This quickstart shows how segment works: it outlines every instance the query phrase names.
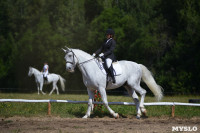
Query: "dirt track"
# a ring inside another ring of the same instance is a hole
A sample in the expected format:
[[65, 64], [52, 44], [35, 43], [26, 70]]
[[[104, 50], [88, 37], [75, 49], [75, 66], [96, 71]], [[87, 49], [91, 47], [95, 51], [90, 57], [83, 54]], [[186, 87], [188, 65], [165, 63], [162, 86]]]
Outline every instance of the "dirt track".
[[145, 118], [138, 120], [135, 118], [121, 118], [117, 119], [111, 118], [105, 117], [107, 118], [91, 118], [87, 119], [75, 118], [71, 118], [49, 117], [18, 117], [2, 118], [1, 116], [0, 121], [0, 132], [3, 133], [41, 133], [39, 132], [46, 133], [59, 133], [76, 132], [81, 133], [79, 132], [89, 133], [112, 132], [141, 133], [153, 133], [172, 132], [172, 126], [181, 126], [194, 127], [194, 126], [198, 128], [197, 132], [200, 132], [200, 118], [185, 119], [173, 118]]

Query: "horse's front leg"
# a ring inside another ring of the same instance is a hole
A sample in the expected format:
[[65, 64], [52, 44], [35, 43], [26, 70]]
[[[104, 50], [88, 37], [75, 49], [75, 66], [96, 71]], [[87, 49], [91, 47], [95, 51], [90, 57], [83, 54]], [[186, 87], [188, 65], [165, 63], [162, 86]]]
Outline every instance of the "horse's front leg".
[[89, 97], [88, 104], [88, 108], [86, 113], [84, 117], [82, 118], [86, 118], [90, 117], [91, 112], [93, 108], [93, 105], [94, 93], [91, 89], [87, 88], [88, 93]]
[[45, 95], [47, 94], [42, 91], [43, 85], [43, 83], [41, 83], [40, 86], [40, 90], [43, 95]]
[[102, 100], [105, 106], [108, 110], [110, 113], [110, 114], [114, 116], [114, 118], [119, 118], [119, 114], [114, 112], [109, 106], [108, 104], [106, 92], [105, 88], [99, 88], [99, 91], [101, 95]]

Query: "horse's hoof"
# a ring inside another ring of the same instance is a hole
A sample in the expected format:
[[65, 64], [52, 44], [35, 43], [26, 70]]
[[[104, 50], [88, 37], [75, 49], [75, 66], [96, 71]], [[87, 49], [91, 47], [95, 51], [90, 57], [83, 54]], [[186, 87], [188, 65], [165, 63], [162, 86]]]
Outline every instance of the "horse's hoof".
[[81, 118], [86, 119], [89, 117], [86, 115]]
[[119, 114], [117, 113], [114, 114], [115, 119], [118, 119], [119, 118]]
[[147, 116], [147, 112], [146, 110], [143, 112], [142, 113], [143, 116]]
[[146, 116], [147, 112], [147, 111], [144, 107], [140, 109], [142, 110], [141, 111], [144, 116]]
[[146, 113], [146, 109], [143, 107], [142, 106], [141, 111], [144, 113]]
[[140, 115], [137, 115], [136, 118], [139, 119], [140, 119]]
[[140, 117], [138, 116], [136, 116], [136, 119], [140, 119]]

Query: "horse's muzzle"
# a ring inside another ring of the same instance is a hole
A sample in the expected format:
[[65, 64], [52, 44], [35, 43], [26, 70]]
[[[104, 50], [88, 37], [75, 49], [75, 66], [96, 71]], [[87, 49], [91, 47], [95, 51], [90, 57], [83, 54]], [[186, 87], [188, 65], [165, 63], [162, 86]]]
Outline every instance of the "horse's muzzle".
[[75, 70], [70, 67], [68, 67], [65, 69], [69, 72], [73, 73], [74, 71]]

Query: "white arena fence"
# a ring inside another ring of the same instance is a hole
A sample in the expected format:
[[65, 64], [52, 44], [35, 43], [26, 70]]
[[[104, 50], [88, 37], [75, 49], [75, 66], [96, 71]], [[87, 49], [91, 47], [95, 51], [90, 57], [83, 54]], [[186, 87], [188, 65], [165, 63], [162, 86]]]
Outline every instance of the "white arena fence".
[[[64, 100], [51, 100], [53, 99], [45, 100], [36, 100], [20, 99], [0, 99], [0, 102], [16, 102], [33, 103], [48, 103], [48, 115], [51, 115], [51, 103], [64, 103], [81, 104], [88, 104], [88, 101], [80, 101]], [[174, 117], [175, 111], [175, 106], [200, 106], [200, 104], [188, 103], [172, 102], [154, 102], [150, 103], [144, 103], [145, 106], [172, 106], [172, 117]], [[135, 103], [125, 102], [108, 102], [109, 105], [135, 105]], [[93, 104], [104, 104], [101, 102], [93, 102]]]

